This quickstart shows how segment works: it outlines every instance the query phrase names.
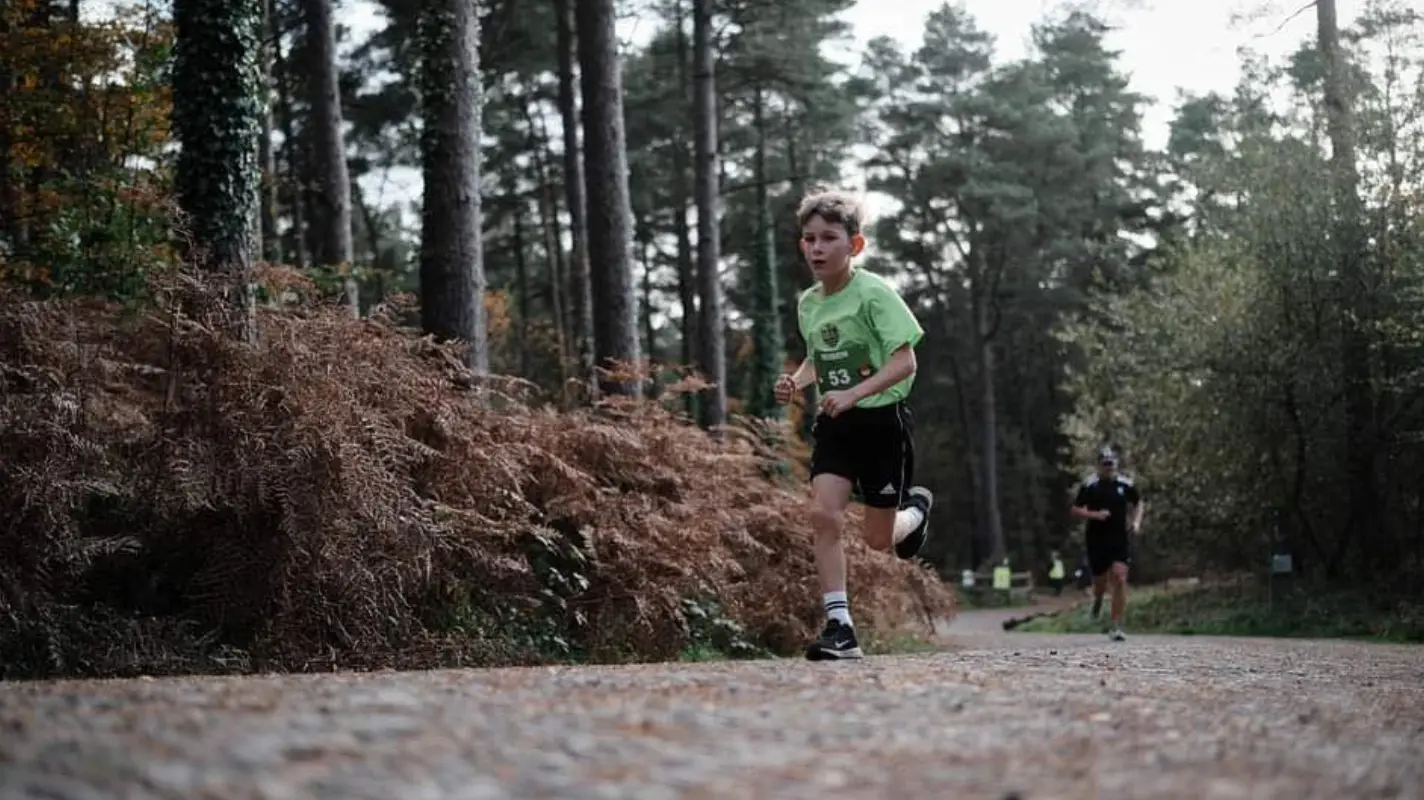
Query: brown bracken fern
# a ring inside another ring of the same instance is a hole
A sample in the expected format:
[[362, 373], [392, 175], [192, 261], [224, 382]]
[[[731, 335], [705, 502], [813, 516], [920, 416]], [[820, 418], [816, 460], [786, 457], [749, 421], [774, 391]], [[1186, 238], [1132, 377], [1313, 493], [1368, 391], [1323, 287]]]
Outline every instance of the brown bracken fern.
[[[260, 343], [251, 347], [224, 335], [223, 303], [193, 275], [180, 275], [155, 288], [156, 300], [139, 313], [94, 301], [42, 301], [0, 292], [0, 677], [391, 668], [535, 663], [553, 658], [538, 636], [557, 642], [568, 656], [604, 662], [674, 658], [689, 643], [688, 597], [712, 600], [759, 646], [782, 653], [798, 648], [820, 622], [801, 481], [771, 479], [763, 437], [727, 435], [715, 442], [653, 403], [568, 413], [527, 406], [464, 371], [455, 350], [403, 330], [392, 308], [355, 321], [337, 307], [303, 304], [260, 310]], [[853, 545], [855, 609], [864, 626], [888, 636], [949, 610], [949, 593], [930, 572]], [[301, 293], [300, 282], [285, 272], [263, 274], [264, 285]]]

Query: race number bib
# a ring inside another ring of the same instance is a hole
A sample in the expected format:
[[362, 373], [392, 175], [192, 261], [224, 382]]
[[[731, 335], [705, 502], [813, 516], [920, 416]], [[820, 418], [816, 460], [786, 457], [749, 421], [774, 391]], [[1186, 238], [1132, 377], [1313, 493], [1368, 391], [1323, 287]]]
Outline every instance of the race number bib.
[[823, 395], [831, 392], [846, 390], [862, 382], [873, 374], [874, 370], [870, 363], [868, 348], [862, 345], [854, 345], [843, 348], [831, 350], [815, 350], [814, 357], [819, 390]]

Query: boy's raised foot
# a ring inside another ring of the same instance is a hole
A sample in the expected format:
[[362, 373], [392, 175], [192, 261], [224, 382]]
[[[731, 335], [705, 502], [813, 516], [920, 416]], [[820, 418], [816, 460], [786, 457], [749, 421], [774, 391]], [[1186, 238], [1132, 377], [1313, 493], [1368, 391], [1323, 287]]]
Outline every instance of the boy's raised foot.
[[922, 486], [914, 486], [908, 490], [904, 507], [918, 509], [921, 513], [921, 519], [915, 529], [894, 546], [896, 556], [903, 559], [912, 558], [921, 551], [928, 538], [929, 532], [929, 517], [933, 502], [933, 492]]

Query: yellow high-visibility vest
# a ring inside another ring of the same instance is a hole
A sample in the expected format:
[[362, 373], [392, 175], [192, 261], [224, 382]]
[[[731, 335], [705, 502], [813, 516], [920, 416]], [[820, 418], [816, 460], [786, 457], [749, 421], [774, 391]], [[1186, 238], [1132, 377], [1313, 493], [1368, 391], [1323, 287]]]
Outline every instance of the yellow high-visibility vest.
[[993, 588], [997, 590], [1010, 590], [1012, 577], [1010, 567], [1001, 565], [994, 568], [993, 575]]
[[1054, 558], [1050, 572], [1050, 578], [1056, 580], [1064, 578], [1065, 574], [1065, 568], [1061, 559]]

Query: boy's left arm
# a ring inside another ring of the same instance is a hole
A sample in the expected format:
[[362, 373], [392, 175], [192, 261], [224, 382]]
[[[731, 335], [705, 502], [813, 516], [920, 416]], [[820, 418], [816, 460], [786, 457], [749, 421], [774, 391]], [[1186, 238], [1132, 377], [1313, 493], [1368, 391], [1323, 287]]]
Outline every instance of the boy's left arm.
[[867, 299], [867, 310], [871, 327], [890, 353], [886, 361], [875, 374], [853, 388], [857, 401], [883, 391], [916, 373], [917, 365], [914, 348], [924, 336], [923, 328], [900, 295], [887, 287], [882, 287]]
[[871, 376], [849, 390], [855, 402], [878, 393], [915, 374], [917, 367], [917, 360], [911, 344], [905, 344], [891, 354], [885, 364]]
[[871, 329], [891, 354], [875, 373], [860, 383], [845, 390], [833, 392], [822, 398], [822, 408], [833, 417], [856, 404], [863, 399], [878, 393], [915, 374], [918, 367], [913, 348], [923, 336], [923, 330], [905, 303], [893, 290], [883, 288], [876, 291], [865, 300]]

